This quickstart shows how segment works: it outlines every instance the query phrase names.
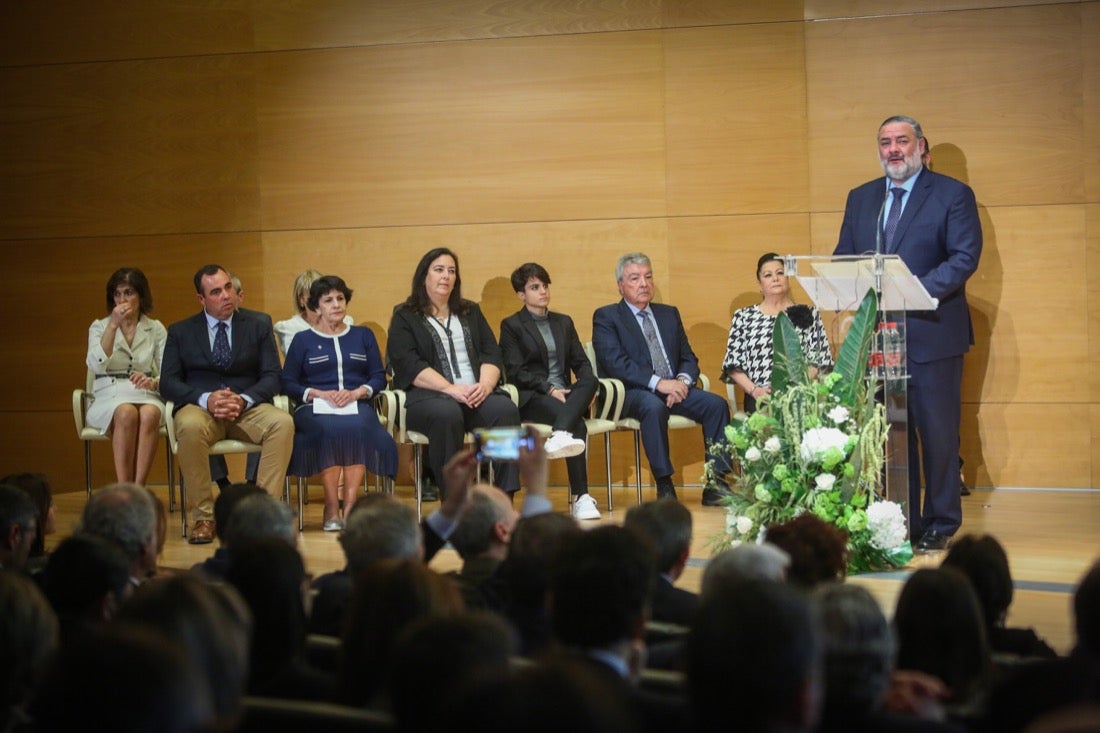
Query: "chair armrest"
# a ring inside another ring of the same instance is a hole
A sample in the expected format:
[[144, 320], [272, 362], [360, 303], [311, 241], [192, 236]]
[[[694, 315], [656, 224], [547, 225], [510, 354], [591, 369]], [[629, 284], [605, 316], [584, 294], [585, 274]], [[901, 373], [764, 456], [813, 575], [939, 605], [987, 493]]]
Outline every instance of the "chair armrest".
[[85, 398], [87, 394], [85, 390], [81, 389], [74, 389], [72, 395], [72, 404], [75, 426], [78, 437], [81, 437], [83, 429], [86, 425], [86, 403]]
[[701, 372], [697, 381], [698, 386], [702, 389], [706, 391], [710, 391], [710, 379], [706, 374]]
[[170, 448], [173, 454], [178, 453], [178, 442], [174, 420], [174, 412], [175, 410], [173, 401], [166, 401], [164, 409], [164, 413], [165, 427]]
[[516, 386], [512, 384], [505, 383], [498, 386], [506, 392], [507, 392], [513, 403], [518, 407], [519, 403], [518, 390]]
[[616, 422], [620, 419], [625, 397], [625, 387], [621, 380], [613, 378], [598, 378], [598, 388], [591, 416], [595, 418], [609, 420]]
[[278, 394], [273, 397], [273, 405], [278, 408], [284, 411], [292, 414], [293, 412], [290, 398], [286, 395], [282, 394]]
[[387, 430], [398, 444], [407, 442], [406, 429], [404, 417], [405, 403], [405, 391], [397, 389], [386, 389], [379, 392], [377, 396], [380, 412], [385, 418]]

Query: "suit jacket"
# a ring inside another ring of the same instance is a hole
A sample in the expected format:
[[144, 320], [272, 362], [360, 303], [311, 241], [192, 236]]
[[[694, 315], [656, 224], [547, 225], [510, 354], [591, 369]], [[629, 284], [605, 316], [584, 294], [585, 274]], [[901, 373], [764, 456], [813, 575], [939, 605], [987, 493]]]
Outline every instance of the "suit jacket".
[[[400, 304], [394, 309], [388, 333], [386, 358], [388, 367], [393, 375], [393, 386], [397, 389], [409, 390], [418, 374], [426, 368], [434, 369], [442, 374], [443, 368], [435, 349], [430, 325], [426, 323], [422, 315]], [[468, 302], [468, 313], [461, 319], [470, 332], [473, 347], [469, 355], [475, 374], [479, 374], [481, 365], [485, 363], [491, 364], [503, 370], [500, 348], [491, 329], [477, 304]], [[420, 395], [410, 392], [407, 405], [416, 402]], [[427, 396], [432, 393], [427, 390], [419, 390]]]
[[659, 575], [656, 582], [652, 603], [651, 615], [654, 621], [690, 626], [694, 622], [694, 617], [699, 605], [699, 597], [694, 593], [677, 587], [663, 575]]
[[185, 404], [197, 404], [201, 394], [225, 387], [250, 398], [254, 404], [269, 402], [280, 390], [281, 368], [269, 317], [264, 320], [252, 311], [239, 310], [234, 314], [232, 324], [231, 363], [224, 369], [214, 364], [205, 313], [202, 311], [169, 327], [162, 368], [160, 391], [165, 399], [174, 401], [177, 410]]
[[[909, 195], [888, 254], [898, 254], [931, 295], [941, 302], [933, 312], [912, 312], [908, 314], [908, 357], [916, 362], [923, 363], [966, 353], [973, 342], [973, 331], [965, 291], [965, 281], [976, 271], [982, 248], [982, 232], [974, 194], [970, 187], [952, 178], [924, 169], [919, 174]], [[849, 192], [835, 255], [851, 255], [874, 251], [880, 210], [887, 190], [885, 178], [879, 178]]]
[[[549, 381], [549, 355], [544, 339], [530, 312], [526, 307], [501, 321], [500, 344], [507, 382], [517, 386], [519, 397], [519, 406], [523, 407], [530, 399], [533, 394], [548, 394], [552, 386]], [[567, 315], [548, 312], [549, 324], [567, 384], [588, 385], [594, 384], [595, 378], [591, 364], [581, 344], [572, 319]], [[569, 381], [571, 372], [575, 381]]]
[[[627, 388], [647, 389], [655, 371], [639, 320], [622, 299], [619, 303], [602, 307], [596, 310], [593, 316], [593, 342], [600, 376], [620, 379]], [[664, 304], [650, 303], [650, 308], [674, 374], [685, 374], [694, 381], [699, 378], [698, 360], [690, 346], [677, 308]]]

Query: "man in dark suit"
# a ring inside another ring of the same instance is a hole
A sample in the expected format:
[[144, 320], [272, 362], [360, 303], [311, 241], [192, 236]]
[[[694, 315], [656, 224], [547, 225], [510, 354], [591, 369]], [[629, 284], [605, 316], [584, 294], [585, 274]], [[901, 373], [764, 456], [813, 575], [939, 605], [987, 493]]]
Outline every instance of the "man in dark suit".
[[[628, 253], [619, 258], [616, 273], [621, 302], [596, 309], [593, 318], [593, 342], [600, 375], [621, 380], [626, 389], [622, 414], [641, 422], [641, 438], [656, 482], [658, 498], [676, 496], [672, 480], [673, 468], [669, 454], [667, 427], [669, 415], [682, 415], [702, 424], [705, 446], [725, 442], [724, 430], [730, 419], [728, 404], [725, 399], [711, 392], [693, 388], [699, 374], [698, 361], [689, 344], [678, 310], [674, 306], [652, 303], [654, 288], [650, 259], [644, 253]], [[721, 505], [724, 492], [715, 488], [703, 491], [703, 506]], [[708, 448], [708, 459], [715, 459], [720, 475], [728, 474], [728, 461]]]
[[656, 578], [652, 603], [651, 617], [653, 621], [689, 626], [693, 621], [699, 602], [697, 595], [685, 589], [676, 587], [675, 583], [681, 576], [689, 559], [693, 525], [691, 513], [684, 505], [671, 499], [661, 499], [644, 503], [628, 510], [623, 526], [641, 535], [650, 545], [656, 561]]
[[518, 388], [520, 414], [524, 420], [551, 425], [553, 432], [544, 446], [549, 458], [565, 458], [573, 502], [573, 515], [579, 519], [598, 519], [600, 515], [595, 501], [588, 492], [585, 449], [586, 427], [584, 417], [594, 397], [597, 382], [570, 316], [548, 311], [550, 274], [538, 263], [524, 263], [511, 274], [511, 284], [525, 307], [501, 322], [500, 340], [506, 380]]
[[217, 265], [206, 265], [195, 274], [194, 283], [203, 311], [169, 327], [162, 368], [161, 394], [176, 405], [175, 417], [179, 442], [178, 457], [188, 493], [188, 509], [194, 522], [189, 541], [193, 544], [211, 543], [216, 532], [213, 517], [213, 486], [208, 458], [210, 446], [227, 436], [263, 444], [257, 479], [260, 486], [276, 497], [280, 495], [293, 444], [293, 417], [269, 404], [273, 396], [279, 392], [281, 370], [270, 323], [238, 310], [235, 291], [228, 271]]
[[[909, 313], [907, 323], [909, 438], [909, 486], [911, 534], [920, 538], [915, 549], [924, 552], [944, 550], [962, 522], [959, 473], [959, 431], [963, 358], [974, 338], [964, 285], [977, 267], [982, 247], [982, 234], [974, 192], [963, 183], [922, 167], [921, 157], [923, 132], [917, 120], [899, 115], [885, 120], [878, 130], [879, 159], [886, 175], [850, 191], [835, 255], [853, 255], [875, 250], [878, 241], [886, 254], [898, 254], [939, 305], [935, 311]], [[925, 494], [923, 507], [920, 501], [921, 468], [924, 476]]]

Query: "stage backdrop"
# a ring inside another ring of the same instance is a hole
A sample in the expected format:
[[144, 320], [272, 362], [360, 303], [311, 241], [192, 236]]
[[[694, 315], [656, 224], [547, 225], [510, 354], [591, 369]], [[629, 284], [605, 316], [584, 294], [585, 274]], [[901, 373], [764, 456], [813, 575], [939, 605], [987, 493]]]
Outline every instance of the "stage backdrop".
[[[1100, 2], [903, 0], [886, 4], [864, 0], [564, 0], [293, 0], [287, 1], [57, 0], [47, 3], [5, 3], [0, 11], [0, 232], [9, 283], [1, 292], [8, 355], [0, 365], [0, 471], [44, 470], [60, 491], [83, 487], [81, 452], [70, 414], [70, 390], [83, 384], [87, 325], [104, 314], [104, 283], [119, 265], [141, 266], [153, 284], [157, 317], [169, 324], [197, 309], [190, 276], [202, 263], [220, 262], [243, 278], [247, 305], [287, 318], [294, 275], [308, 267], [339, 274], [356, 290], [350, 312], [383, 338], [392, 306], [407, 295], [415, 261], [430, 247], [447, 244], [460, 254], [464, 295], [481, 303], [493, 325], [518, 307], [506, 277], [522, 261], [537, 260], [551, 271], [554, 308], [573, 315], [583, 340], [590, 338], [592, 309], [617, 299], [612, 267], [618, 254], [641, 249], [653, 258], [659, 300], [678, 305], [714, 391], [731, 313], [758, 298], [753, 269], [760, 252], [827, 253], [833, 249], [847, 190], [879, 174], [874, 135], [881, 119], [900, 112], [920, 119], [932, 143], [934, 169], [968, 182], [976, 192], [985, 232], [985, 255], [968, 288], [978, 343], [966, 360], [962, 436], [968, 483], [986, 486], [1092, 487], [1100, 477], [1100, 147]], [[697, 431], [673, 438], [677, 483], [698, 484], [703, 458]], [[634, 480], [630, 436], [613, 440], [614, 479], [619, 485]], [[108, 447], [94, 446], [95, 483], [113, 478]], [[601, 481], [603, 451], [596, 441], [590, 467], [594, 487]], [[151, 480], [165, 480], [162, 455]]]

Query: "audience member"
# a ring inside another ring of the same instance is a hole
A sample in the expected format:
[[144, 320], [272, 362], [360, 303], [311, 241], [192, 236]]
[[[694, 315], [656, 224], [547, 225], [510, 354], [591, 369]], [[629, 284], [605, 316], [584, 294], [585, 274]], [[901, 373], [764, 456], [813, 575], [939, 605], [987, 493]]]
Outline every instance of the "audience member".
[[699, 600], [696, 594], [674, 585], [685, 569], [690, 553], [692, 534], [692, 517], [690, 511], [682, 504], [668, 497], [636, 506], [627, 511], [624, 525], [627, 529], [638, 532], [652, 548], [655, 554], [657, 574], [651, 609], [651, 620], [689, 626], [698, 607]]
[[[237, 505], [245, 498], [257, 494], [263, 494], [264, 490], [255, 484], [245, 483], [233, 483], [220, 490], [214, 502], [214, 520], [216, 526], [227, 528], [232, 514]], [[229, 563], [229, 546], [225, 537], [225, 531], [217, 536], [218, 546], [213, 555], [205, 560], [192, 566], [192, 570], [198, 571], [210, 579], [217, 580], [223, 579]]]
[[343, 638], [343, 656], [339, 682], [338, 701], [354, 707], [387, 708], [384, 692], [386, 674], [392, 663], [392, 647], [399, 634], [414, 621], [421, 617], [454, 616], [464, 610], [460, 593], [453, 581], [431, 570], [415, 559], [394, 559], [375, 562], [355, 579], [355, 589], [348, 617], [349, 623]]
[[968, 534], [953, 542], [941, 566], [955, 568], [968, 578], [975, 592], [980, 606], [990, 648], [993, 653], [1025, 657], [1055, 658], [1058, 654], [1030, 628], [1009, 628], [1005, 625], [1014, 590], [1007, 554], [1002, 546], [993, 536]]
[[193, 573], [179, 573], [140, 587], [120, 610], [117, 617], [119, 623], [151, 630], [185, 650], [197, 669], [201, 681], [206, 684], [213, 711], [213, 730], [230, 731], [239, 722], [242, 711], [242, 702], [249, 666], [249, 638], [251, 627], [244, 601], [237, 596], [233, 614], [220, 595], [231, 591], [219, 590]]
[[77, 534], [64, 539], [49, 557], [47, 564], [38, 579], [43, 592], [56, 613], [60, 624], [61, 642], [64, 646], [74, 637], [80, 637], [109, 623], [133, 590], [131, 582], [131, 563], [121, 548], [114, 542], [99, 536]]
[[51, 488], [45, 474], [24, 472], [11, 474], [0, 479], [0, 484], [16, 487], [27, 493], [37, 508], [35, 538], [31, 545], [29, 553], [28, 569], [32, 571], [40, 570], [45, 563], [46, 552], [45, 547], [45, 537], [56, 531], [56, 508], [53, 502]]
[[731, 585], [750, 580], [785, 582], [791, 559], [789, 554], [772, 543], [755, 544], [750, 543], [727, 548], [711, 557], [704, 569], [701, 582], [701, 594], [705, 595], [713, 587]]
[[293, 510], [285, 503], [265, 493], [256, 493], [241, 498], [231, 510], [225, 532], [225, 541], [230, 551], [230, 561], [232, 558], [233, 548], [262, 538], [274, 537], [283, 541], [291, 547], [296, 547], [299, 535]]
[[704, 594], [696, 620], [688, 637], [686, 679], [698, 733], [715, 733], [733, 730], [773, 733], [813, 730], [819, 719], [822, 700], [823, 635], [819, 619], [809, 599], [797, 588], [769, 581], [748, 581], [739, 585], [717, 585]]
[[0, 731], [14, 731], [23, 729], [29, 722], [26, 706], [58, 644], [58, 621], [47, 601], [31, 580], [17, 573], [0, 571], [0, 659], [4, 660], [0, 667]]
[[17, 487], [0, 483], [0, 570], [24, 571], [37, 533], [36, 506], [29, 496]]
[[463, 561], [462, 567], [454, 576], [458, 581], [467, 608], [499, 608], [500, 600], [493, 589], [497, 569], [507, 556], [509, 543], [519, 517], [507, 495], [492, 485], [479, 484], [470, 489], [468, 502], [450, 538], [450, 542]]
[[137, 585], [157, 572], [156, 528], [156, 510], [150, 491], [136, 484], [119, 483], [109, 485], [93, 493], [86, 504], [78, 528], [79, 533], [95, 535], [116, 543], [126, 555], [130, 563], [130, 574], [133, 585]]
[[846, 533], [834, 526], [825, 522], [812, 513], [806, 513], [787, 521], [767, 528], [765, 540], [787, 553], [791, 561], [787, 569], [787, 578], [789, 582], [809, 591], [819, 583], [836, 581], [845, 577], [848, 557]]
[[333, 699], [335, 681], [331, 675], [311, 667], [305, 659], [306, 625], [305, 595], [308, 591], [308, 582], [301, 556], [293, 546], [273, 535], [233, 544], [226, 580], [240, 592], [252, 613], [253, 622], [248, 694], [276, 698], [324, 701]]

